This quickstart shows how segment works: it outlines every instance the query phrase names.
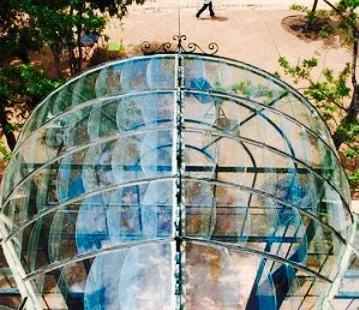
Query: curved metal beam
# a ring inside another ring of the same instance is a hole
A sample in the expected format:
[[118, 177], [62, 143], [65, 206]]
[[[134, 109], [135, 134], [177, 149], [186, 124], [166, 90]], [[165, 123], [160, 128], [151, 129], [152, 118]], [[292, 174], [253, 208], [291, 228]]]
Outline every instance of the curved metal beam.
[[[134, 247], [140, 246], [168, 244], [175, 241], [171, 238], [160, 238], [156, 239], [141, 241], [136, 241], [130, 244], [123, 244], [106, 248], [96, 251], [86, 253], [74, 256], [73, 257], [61, 260], [38, 269], [34, 272], [29, 273], [23, 280], [28, 281], [34, 280], [38, 276], [50, 272], [68, 265], [101, 255], [128, 250]], [[262, 258], [267, 258], [277, 262], [290, 265], [297, 269], [302, 271], [309, 275], [314, 276], [328, 283], [332, 283], [332, 280], [318, 273], [303, 265], [281, 257], [273, 255], [273, 254], [255, 249], [248, 248], [243, 246], [212, 240], [205, 240], [188, 237], [184, 237], [183, 240], [189, 243], [194, 244], [202, 245], [210, 247], [218, 247], [227, 249], [232, 251], [252, 254]]]
[[269, 198], [278, 203], [285, 206], [292, 208], [296, 210], [300, 213], [314, 220], [324, 227], [325, 227], [336, 235], [336, 236], [344, 245], [348, 245], [346, 239], [333, 227], [323, 222], [320, 217], [305, 210], [304, 210], [298, 206], [294, 205], [275, 196], [266, 192], [256, 189], [251, 188], [247, 186], [230, 182], [206, 178], [197, 178], [185, 175], [183, 179], [194, 181], [202, 181], [210, 183], [210, 184], [224, 186], [239, 189], [242, 191], [251, 193], [260, 197]]
[[324, 181], [338, 194], [347, 210], [350, 215], [352, 222], [354, 222], [354, 217], [351, 211], [349, 206], [346, 201], [342, 195], [329, 180], [324, 177], [317, 172], [307, 164], [304, 162], [282, 151], [272, 147], [270, 145], [250, 139], [238, 136], [238, 137], [227, 134], [223, 132], [218, 132], [207, 130], [202, 130], [197, 128], [185, 127], [184, 130], [191, 132], [197, 132], [205, 134], [210, 134], [214, 136], [222, 137], [244, 142], [258, 147], [265, 148], [276, 154], [277, 154], [283, 157], [291, 159], [292, 161], [305, 167], [306, 168], [320, 179]]
[[256, 110], [250, 107], [242, 101], [248, 102], [246, 103], [252, 104], [261, 108], [261, 110], [268, 110], [275, 114], [283, 117], [289, 121], [299, 126], [303, 126], [308, 133], [315, 138], [323, 143], [335, 157], [337, 162], [340, 167], [342, 167], [340, 160], [337, 155], [333, 150], [331, 146], [321, 137], [315, 132], [306, 125], [301, 123], [293, 117], [285, 113], [270, 106], [264, 105], [264, 104], [241, 96], [237, 94], [230, 94], [223, 92], [215, 90], [202, 91], [200, 90], [186, 89], [185, 91], [189, 93], [195, 93], [212, 96], [226, 99], [233, 102], [238, 105], [245, 107], [255, 112]]
[[[92, 99], [75, 106], [71, 106], [68, 110], [63, 111], [63, 112], [58, 114], [46, 122], [42, 124], [42, 126], [37, 128], [29, 135], [23, 140], [19, 140], [14, 151], [13, 152], [13, 156], [19, 152], [20, 147], [36, 133], [45, 127], [58, 120], [79, 110], [81, 110], [87, 107], [99, 105], [104, 103], [107, 104], [111, 104], [112, 101], [117, 100], [121, 100], [126, 98], [137, 97], [153, 94], [163, 95], [170, 94], [174, 95], [175, 89], [162, 90], [158, 89], [152, 90], [136, 91], [129, 93], [125, 94], [121, 94], [109, 96], [100, 97]], [[25, 126], [22, 131], [26, 130]], [[33, 114], [36, 109], [33, 111]]]
[[140, 130], [134, 131], [123, 132], [117, 135], [106, 137], [102, 137], [98, 139], [93, 140], [88, 143], [81, 146], [73, 149], [68, 152], [55, 157], [41, 166], [37, 169], [31, 172], [24, 178], [11, 190], [7, 196], [3, 198], [3, 203], [1, 209], [4, 207], [16, 191], [19, 188], [28, 180], [34, 175], [46, 168], [52, 164], [66, 157], [66, 156], [74, 154], [80, 151], [85, 150], [93, 146], [115, 141], [120, 139], [124, 137], [131, 136], [143, 135], [150, 132], [156, 132], [161, 131], [174, 130], [174, 124], [170, 124], [173, 126], [157, 128]]
[[113, 185], [104, 187], [100, 187], [96, 189], [77, 196], [60, 203], [49, 208], [47, 208], [22, 222], [20, 226], [17, 226], [17, 229], [11, 232], [10, 234], [0, 241], [0, 245], [2, 242], [6, 242], [17, 234], [25, 228], [43, 217], [65, 206], [73, 204], [86, 198], [94, 196], [99, 194], [108, 192], [123, 187], [147, 184], [154, 181], [167, 181], [174, 180], [176, 174], [172, 175], [169, 175], [161, 177], [151, 178], [145, 178]]
[[270, 259], [274, 261], [283, 263], [284, 264], [288, 264], [299, 270], [303, 271], [308, 274], [312, 275], [328, 283], [332, 283], [332, 280], [318, 273], [303, 265], [293, 261], [277, 256], [267, 252], [262, 251], [255, 249], [248, 248], [240, 245], [235, 245], [223, 242], [212, 240], [206, 240], [187, 237], [185, 239], [188, 243], [204, 245], [205, 246], [212, 247], [216, 246], [227, 249], [232, 251], [249, 253], [264, 258]]

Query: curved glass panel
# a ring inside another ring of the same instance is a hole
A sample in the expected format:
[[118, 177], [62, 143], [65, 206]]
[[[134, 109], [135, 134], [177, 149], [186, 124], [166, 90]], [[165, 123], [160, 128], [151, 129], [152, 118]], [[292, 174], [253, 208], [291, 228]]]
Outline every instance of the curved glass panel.
[[97, 67], [69, 81], [43, 101], [28, 119], [4, 176], [1, 197], [1, 234], [21, 279], [35, 308], [77, 310], [86, 309], [181, 309], [185, 306], [189, 310], [246, 309], [275, 310], [320, 309], [334, 282], [343, 271], [353, 224], [353, 216], [349, 208], [350, 191], [328, 130], [315, 109], [291, 87], [262, 70], [233, 60], [194, 54], [181, 53], [146, 56], [121, 60]]

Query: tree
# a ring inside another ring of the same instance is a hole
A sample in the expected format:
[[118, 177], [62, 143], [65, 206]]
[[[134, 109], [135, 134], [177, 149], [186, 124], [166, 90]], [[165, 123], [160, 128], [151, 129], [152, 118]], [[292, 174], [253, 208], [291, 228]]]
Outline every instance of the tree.
[[1, 1], [0, 4], [0, 62], [10, 57], [19, 57], [24, 62], [29, 62], [28, 51], [31, 50], [39, 50], [42, 46], [38, 31], [32, 27], [32, 17], [23, 18], [22, 14], [8, 1]]
[[98, 35], [102, 34], [109, 16], [116, 16], [120, 18], [126, 15], [128, 6], [133, 3], [142, 4], [145, 0], [51, 0], [11, 0], [18, 9], [27, 16], [31, 16], [34, 21], [33, 24], [36, 30], [41, 34], [43, 42], [49, 46], [53, 55], [58, 78], [62, 76], [60, 64], [60, 59], [62, 51], [66, 47], [69, 52], [69, 65], [72, 75], [79, 73], [82, 69], [83, 57], [81, 36], [85, 33], [94, 33]]
[[[321, 74], [321, 79], [316, 80], [311, 76], [312, 69], [318, 66], [318, 60], [314, 57], [310, 59], [305, 59], [300, 63], [294, 66], [290, 64], [285, 57], [280, 57], [279, 62], [280, 66], [284, 69], [284, 73], [292, 77], [295, 84], [301, 81], [307, 82], [307, 87], [303, 89], [303, 94], [310, 100], [314, 102], [324, 119], [332, 130], [332, 134], [336, 148], [339, 149], [343, 143], [348, 143], [353, 142], [350, 133], [351, 131], [341, 135], [342, 128], [347, 127], [346, 123], [352, 112], [353, 98], [350, 103], [348, 108], [346, 103], [351, 97], [351, 90], [347, 83], [348, 78], [351, 72], [350, 64], [348, 62], [342, 71], [336, 76], [331, 69], [325, 68]], [[352, 124], [357, 124], [355, 117], [352, 120]], [[340, 119], [338, 120], [333, 116], [336, 116]]]
[[[13, 150], [16, 143], [16, 137], [15, 132], [19, 130], [25, 118], [42, 97], [59, 85], [60, 81], [54, 81], [48, 78], [43, 70], [35, 70], [29, 65], [30, 60], [28, 54], [30, 50], [38, 50], [43, 46], [40, 32], [34, 27], [34, 19], [30, 16], [26, 16], [18, 9], [17, 4], [10, 1], [2, 1], [0, 4], [0, 107], [0, 127], [6, 139], [7, 148], [3, 142], [0, 142], [0, 152], [6, 160], [9, 158], [9, 154], [8, 149]], [[18, 57], [22, 60], [23, 65], [17, 63], [11, 65], [12, 61]]]
[[358, 16], [355, 11], [359, 6], [359, 0], [340, 0], [336, 6], [332, 5], [328, 0], [322, 0], [327, 4], [341, 17], [341, 27], [350, 30], [352, 35], [352, 54], [351, 75], [351, 79], [353, 90], [351, 101], [349, 106], [347, 109], [346, 114], [333, 136], [334, 141], [337, 148], [347, 141], [348, 135], [354, 129], [358, 135], [358, 120], [357, 120], [359, 109], [359, 85], [356, 77], [357, 73], [359, 27], [357, 21]]
[[311, 11], [307, 11], [307, 15], [306, 17], [307, 21], [307, 25], [306, 26], [308, 30], [312, 30], [313, 29], [313, 25], [316, 18], [316, 12], [319, 0], [314, 0], [313, 5]]
[[[346, 31], [349, 37], [347, 43], [352, 44], [352, 61], [350, 71], [347, 65], [341, 74], [340, 84], [344, 85], [346, 81], [342, 79], [351, 73], [352, 92], [350, 105], [345, 108], [343, 102], [335, 106], [345, 114], [341, 120], [340, 124], [337, 124], [335, 132], [333, 134], [333, 140], [338, 150], [343, 143], [347, 143], [356, 127], [359, 107], [359, 85], [356, 77], [357, 73], [358, 44], [359, 36], [359, 26], [357, 21], [358, 17], [356, 11], [359, 6], [359, 0], [341, 0], [335, 5], [327, 0], [323, 0], [337, 15], [340, 19], [339, 28]], [[313, 67], [317, 66], [317, 59], [308, 60], [304, 60], [301, 65], [294, 66], [290, 66], [284, 57], [280, 61], [281, 66], [285, 69], [286, 73], [291, 75], [295, 80], [302, 79], [306, 80], [310, 85], [306, 93], [310, 98], [315, 87], [320, 88], [322, 93], [322, 97], [317, 95], [313, 98], [320, 107], [325, 110], [324, 115], [330, 115], [330, 112], [338, 112], [331, 109], [334, 107], [333, 94], [327, 86], [330, 85], [336, 88], [336, 82], [333, 78], [333, 72], [328, 69], [324, 70], [324, 76], [327, 80], [322, 83], [314, 83], [310, 77], [310, 72]], [[318, 4], [318, 0], [314, 0], [312, 11], [307, 14], [314, 13]], [[335, 101], [343, 101], [343, 94], [339, 93]], [[331, 94], [328, 98], [323, 98], [328, 94]], [[307, 23], [310, 24], [310, 18]], [[325, 104], [322, 103], [324, 99]], [[348, 95], [346, 93], [344, 97]]]
[[[29, 63], [28, 51], [32, 49], [38, 49], [47, 44], [51, 49], [54, 59], [58, 77], [62, 77], [60, 62], [61, 52], [65, 46], [69, 50], [70, 68], [73, 75], [82, 70], [82, 63], [81, 34], [86, 33], [93, 33], [102, 34], [108, 17], [116, 15], [121, 19], [127, 12], [127, 7], [133, 3], [142, 4], [145, 0], [10, 0], [0, 3], [0, 103], [0, 126], [6, 138], [9, 149], [13, 150], [16, 143], [16, 133], [22, 125], [24, 119], [41, 99], [60, 84], [62, 80], [53, 80], [47, 77], [44, 70], [37, 70], [28, 65], [7, 65], [14, 56], [20, 56], [24, 63]], [[0, 153], [7, 156], [6, 150], [1, 143]], [[79, 54], [74, 54], [76, 49]]]
[[[344, 152], [345, 156], [349, 158], [353, 158], [359, 155], [358, 138], [359, 133], [358, 108], [358, 85], [355, 85], [353, 90], [347, 84], [348, 79], [352, 73], [350, 64], [348, 62], [342, 71], [335, 75], [333, 70], [327, 68], [323, 70], [320, 76], [321, 78], [317, 80], [312, 77], [312, 70], [318, 66], [318, 61], [316, 58], [306, 59], [295, 65], [291, 65], [285, 57], [280, 57], [279, 62], [280, 66], [284, 69], [285, 74], [290, 76], [295, 84], [302, 80], [308, 85], [302, 91], [304, 96], [313, 102], [327, 123], [331, 133], [335, 145], [338, 151], [345, 145]], [[349, 179], [353, 185], [358, 183], [358, 171], [349, 172]]]
[[[6, 138], [9, 149], [13, 150], [16, 143], [16, 138], [14, 132], [19, 130], [22, 124], [22, 122], [40, 99], [55, 88], [60, 85], [61, 81], [55, 81], [48, 78], [43, 70], [35, 70], [29, 65], [23, 65], [20, 67], [6, 67], [0, 68], [0, 126]], [[0, 149], [0, 153], [4, 153]]]

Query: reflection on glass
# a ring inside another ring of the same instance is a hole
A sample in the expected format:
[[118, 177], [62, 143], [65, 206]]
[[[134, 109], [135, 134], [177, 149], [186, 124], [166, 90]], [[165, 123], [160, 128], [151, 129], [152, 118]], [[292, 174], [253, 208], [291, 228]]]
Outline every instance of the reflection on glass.
[[[84, 309], [122, 309], [126, 310], [139, 309], [147, 310], [166, 309], [173, 309], [173, 304], [171, 270], [170, 260], [172, 255], [170, 244], [161, 244], [159, 245], [154, 245], [134, 247], [129, 250], [103, 255], [96, 257], [91, 267], [90, 272], [86, 281], [84, 301]], [[116, 271], [115, 273], [112, 266], [116, 266]]]
[[100, 194], [85, 199], [79, 209], [76, 224], [76, 240], [77, 248], [79, 253], [99, 250], [106, 247], [110, 240], [108, 224], [106, 220], [106, 210], [108, 205], [106, 196]]
[[[352, 215], [347, 206], [350, 195], [345, 173], [338, 161], [327, 129], [314, 109], [286, 84], [259, 69], [235, 61], [202, 55], [182, 53], [132, 58], [104, 64], [71, 80], [45, 100], [28, 120], [4, 177], [1, 214], [3, 243], [8, 246], [20, 276], [45, 309], [114, 309], [170, 310], [179, 308], [181, 303], [189, 310], [313, 309], [321, 306], [342, 268], [352, 226]], [[341, 284], [341, 294], [358, 293], [348, 287], [354, 283], [346, 277]], [[350, 277], [358, 264], [355, 256], [346, 275]]]
[[163, 238], [167, 238], [171, 236], [173, 223], [172, 208], [173, 200], [172, 196], [173, 190], [173, 182], [168, 181], [150, 183], [147, 187], [135, 185], [121, 188], [114, 193], [111, 198], [110, 205], [106, 213], [110, 239], [114, 243], [126, 243], [132, 240], [147, 240]]

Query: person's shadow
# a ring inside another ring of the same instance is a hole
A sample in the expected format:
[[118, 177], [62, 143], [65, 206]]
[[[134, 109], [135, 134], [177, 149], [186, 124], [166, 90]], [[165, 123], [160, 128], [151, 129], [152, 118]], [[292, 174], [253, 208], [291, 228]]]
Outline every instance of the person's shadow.
[[228, 19], [228, 17], [219, 16], [215, 16], [213, 17], [205, 17], [201, 18], [200, 16], [199, 20], [211, 20], [221, 22], [227, 21]]

